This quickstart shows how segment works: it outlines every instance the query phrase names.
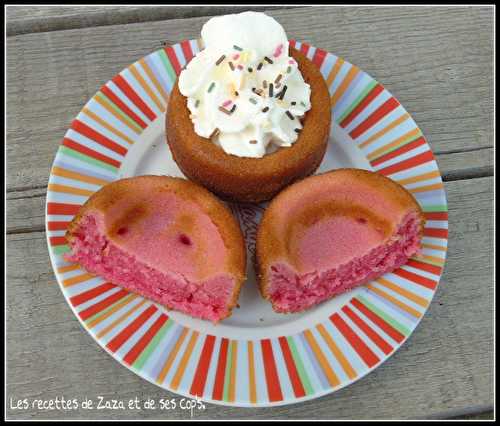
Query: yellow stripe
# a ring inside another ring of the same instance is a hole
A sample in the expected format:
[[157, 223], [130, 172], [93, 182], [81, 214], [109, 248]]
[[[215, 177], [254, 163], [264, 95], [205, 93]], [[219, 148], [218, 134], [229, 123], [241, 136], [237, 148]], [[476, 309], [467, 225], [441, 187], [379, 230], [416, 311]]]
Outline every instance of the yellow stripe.
[[414, 316], [418, 318], [419, 318], [423, 315], [422, 314], [416, 310], [400, 301], [378, 288], [373, 286], [372, 284], [367, 284], [367, 288], [368, 288], [375, 293], [388, 300], [398, 306], [402, 309]]
[[139, 303], [123, 314], [115, 320], [109, 325], [107, 326], [96, 335], [97, 338], [101, 338], [121, 323], [133, 313], [146, 303], [145, 299]]
[[406, 185], [418, 182], [435, 178], [440, 176], [440, 174], [438, 170], [430, 172], [415, 176], [404, 179], [399, 180], [395, 179], [400, 185]]
[[347, 89], [351, 82], [355, 77], [358, 73], [360, 69], [353, 65], [331, 98], [331, 105], [333, 105], [337, 102]]
[[63, 286], [65, 287], [69, 287], [73, 285], [78, 284], [85, 281], [95, 277], [95, 275], [88, 273], [83, 273], [85, 274], [78, 275], [67, 279], [62, 281]]
[[60, 273], [64, 273], [72, 271], [78, 269], [79, 269], [82, 267], [78, 264], [74, 264], [72, 265], [64, 266], [57, 269], [57, 272]]
[[337, 58], [337, 59], [328, 76], [326, 82], [328, 87], [330, 87], [344, 62], [345, 61], [341, 58]]
[[75, 180], [77, 180], [88, 183], [103, 186], [110, 182], [90, 176], [85, 175], [75, 172], [71, 171], [55, 166], [52, 169], [51, 173], [55, 175]]
[[167, 93], [163, 88], [156, 78], [156, 77], [147, 64], [144, 58], [142, 58], [139, 62], [146, 73], [154, 85], [155, 87], [162, 96], [166, 105], [168, 102], [169, 97]]
[[234, 402], [235, 400], [236, 383], [237, 357], [237, 341], [232, 339], [231, 344], [231, 349], [232, 353], [231, 360], [231, 368], [229, 380], [228, 402]]
[[176, 373], [170, 385], [173, 390], [177, 389], [179, 385], [184, 373], [195, 344], [199, 334], [198, 330], [193, 332], [187, 346], [181, 359]]
[[94, 113], [89, 109], [87, 108], [83, 108], [82, 112], [83, 112], [89, 117], [111, 132], [127, 142], [128, 143], [132, 145], [135, 142], [132, 140], [126, 135], [113, 127], [107, 122]]
[[441, 182], [433, 184], [414, 188], [407, 188], [407, 190], [413, 193], [424, 192], [433, 190], [442, 189], [443, 187], [443, 183]]
[[163, 382], [170, 369], [177, 354], [187, 334], [188, 330], [187, 328], [183, 328], [181, 334], [174, 347], [170, 353], [161, 371], [156, 380], [157, 383], [160, 384]]
[[316, 327], [320, 334], [323, 338], [330, 349], [334, 356], [340, 364], [347, 375], [351, 380], [357, 377], [356, 373], [352, 367], [349, 362], [337, 346], [331, 337], [322, 324], [316, 325]]
[[98, 94], [93, 99], [109, 112], [111, 114], [134, 132], [137, 134], [141, 134], [141, 129], [137, 126], [136, 125], [131, 123], [126, 120], [111, 107], [107, 101], [103, 97]]
[[404, 113], [404, 114], [373, 135], [365, 141], [358, 146], [361, 148], [363, 148], [367, 146], [387, 133], [409, 118], [411, 117], [408, 113]]
[[203, 42], [201, 38], [197, 39], [196, 38], [196, 42], [200, 51], [204, 49], [204, 47]]
[[437, 245], [430, 244], [424, 243], [422, 243], [422, 247], [432, 249], [434, 250], [445, 251], [447, 250], [446, 247], [441, 246]]
[[127, 305], [138, 297], [138, 295], [131, 293], [125, 297], [115, 305], [103, 314], [86, 323], [88, 328], [92, 328], [106, 319], [122, 308]]
[[66, 193], [75, 195], [88, 196], [92, 195], [95, 191], [72, 187], [71, 186], [56, 184], [49, 184], [48, 186], [48, 190], [55, 192]]
[[375, 150], [366, 156], [370, 161], [378, 157], [383, 153], [398, 145], [406, 139], [415, 138], [421, 135], [420, 129], [416, 128], [406, 133], [400, 137], [389, 143]]
[[331, 386], [334, 387], [340, 384], [339, 380], [333, 371], [328, 362], [314, 338], [310, 330], [305, 330], [304, 335], [313, 351], [325, 374]]
[[256, 403], [257, 401], [256, 393], [255, 370], [254, 359], [253, 342], [248, 340], [248, 367], [249, 389], [249, 398], [251, 403]]
[[415, 294], [407, 290], [384, 278], [381, 277], [374, 281], [385, 287], [390, 289], [395, 292], [410, 300], [423, 307], [427, 307], [429, 303], [426, 299]]
[[159, 109], [163, 112], [165, 111], [165, 107], [164, 106], [160, 101], [144, 79], [140, 74], [136, 67], [132, 64], [129, 68], [130, 71], [143, 88], [153, 101]]

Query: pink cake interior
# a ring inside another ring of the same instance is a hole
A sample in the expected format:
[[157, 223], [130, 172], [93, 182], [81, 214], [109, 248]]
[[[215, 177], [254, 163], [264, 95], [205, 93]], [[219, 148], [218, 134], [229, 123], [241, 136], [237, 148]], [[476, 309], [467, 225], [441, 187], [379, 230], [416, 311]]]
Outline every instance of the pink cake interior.
[[[167, 193], [145, 200], [147, 194], [131, 205], [130, 200], [118, 200], [103, 214], [99, 211], [88, 213], [79, 221], [79, 226], [70, 242], [72, 252], [66, 259], [80, 263], [85, 269], [129, 290], [135, 292], [173, 309], [195, 317], [216, 321], [227, 316], [228, 308], [233, 296], [236, 279], [225, 267], [228, 253], [218, 229], [208, 216], [196, 204]], [[162, 214], [150, 214], [157, 210]]]
[[[300, 237], [290, 242], [289, 251], [291, 259], [295, 259], [294, 266], [284, 261], [275, 262], [270, 265], [269, 293], [275, 309], [281, 312], [299, 312], [327, 299], [382, 275], [399, 267], [420, 250], [420, 218], [417, 212], [407, 214], [400, 223], [394, 235], [388, 238], [363, 219], [340, 216], [336, 216], [316, 223], [305, 231]], [[364, 253], [355, 257], [356, 253]]]

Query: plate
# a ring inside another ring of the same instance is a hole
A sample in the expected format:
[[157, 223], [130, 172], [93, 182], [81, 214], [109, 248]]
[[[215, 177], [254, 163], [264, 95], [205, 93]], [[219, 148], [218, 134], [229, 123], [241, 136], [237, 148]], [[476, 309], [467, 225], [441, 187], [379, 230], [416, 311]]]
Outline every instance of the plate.
[[318, 66], [328, 85], [331, 97], [333, 118], [329, 147], [318, 172], [343, 167], [354, 167], [377, 171], [406, 187], [418, 199], [427, 219], [423, 240], [423, 256], [409, 260], [407, 264], [364, 286], [354, 289], [303, 313], [286, 315], [274, 313], [258, 292], [251, 260], [255, 252], [255, 234], [265, 205], [230, 205], [244, 232], [249, 256], [248, 277], [233, 315], [218, 325], [166, 310], [162, 306], [120, 288], [63, 259], [68, 249], [64, 236], [67, 225], [88, 197], [104, 185], [119, 178], [145, 174], [182, 175], [172, 158], [165, 140], [164, 123], [169, 94], [181, 69], [201, 47], [200, 40], [188, 40], [152, 53], [129, 66], [104, 85], [73, 120], [55, 157], [48, 185], [46, 211], [46, 228], [51, 262], [59, 285], [72, 310], [83, 326], [103, 348], [119, 362], [147, 380], [175, 393], [213, 403], [235, 406], [270, 406], [301, 402], [333, 392], [361, 378], [385, 361], [407, 340], [425, 313], [435, 293], [445, 262], [448, 231], [447, 203], [442, 179], [432, 152], [421, 131], [405, 109], [383, 86], [357, 67], [331, 53], [297, 41], [291, 41], [291, 45], [302, 51]]

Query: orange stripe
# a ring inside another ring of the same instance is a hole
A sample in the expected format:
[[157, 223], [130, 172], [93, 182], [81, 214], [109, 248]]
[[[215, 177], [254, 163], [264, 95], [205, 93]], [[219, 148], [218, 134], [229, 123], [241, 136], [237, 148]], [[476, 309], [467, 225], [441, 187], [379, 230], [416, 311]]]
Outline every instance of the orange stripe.
[[71, 271], [78, 269], [79, 269], [82, 267], [78, 264], [71, 264], [73, 265], [64, 266], [57, 269], [58, 274], [59, 273], [63, 273]]
[[144, 58], [143, 58], [138, 61], [154, 85], [156, 89], [160, 92], [166, 104], [168, 103], [169, 96], [168, 95], [156, 78], [156, 77], [147, 64]]
[[232, 339], [231, 344], [231, 368], [229, 380], [228, 402], [235, 402], [236, 382], [237, 359], [237, 341]]
[[439, 263], [437, 264], [443, 265], [444, 263], [444, 259], [436, 256], [426, 255], [421, 255], [416, 258], [418, 260], [426, 260], [430, 262]]
[[160, 101], [147, 83], [133, 64], [129, 68], [130, 72], [131, 72], [142, 87], [150, 97], [159, 109], [163, 112], [165, 111], [165, 107], [164, 106]]
[[374, 281], [385, 287], [390, 289], [406, 298], [423, 307], [427, 307], [429, 303], [426, 299], [413, 293], [390, 281], [381, 277]]
[[85, 175], [75, 172], [71, 171], [55, 166], [54, 166], [51, 171], [52, 174], [59, 176], [84, 182], [97, 185], [105, 185], [109, 183], [108, 181]]
[[368, 288], [375, 293], [391, 302], [412, 315], [418, 318], [419, 318], [423, 315], [421, 313], [409, 306], [398, 300], [392, 296], [383, 291], [378, 288], [375, 287], [371, 284], [367, 284], [367, 288]]
[[340, 364], [347, 375], [351, 380], [357, 377], [356, 373], [352, 367], [347, 359], [340, 350], [322, 324], [316, 326], [318, 331], [325, 341], [334, 356]]
[[199, 333], [198, 331], [193, 331], [193, 332], [187, 346], [181, 359], [177, 370], [174, 376], [170, 385], [173, 390], [177, 390], [186, 368], [190, 357], [193, 351], [194, 346], [198, 337]]
[[345, 61], [341, 58], [337, 58], [337, 59], [328, 76], [326, 82], [328, 87], [330, 87], [344, 62]]
[[339, 380], [330, 366], [325, 356], [322, 352], [320, 348], [310, 330], [305, 330], [304, 335], [313, 351], [323, 370], [331, 386], [334, 387], [340, 384]]
[[133, 313], [146, 303], [145, 299], [139, 303], [126, 312], [124, 313], [110, 324], [102, 330], [96, 335], [97, 338], [101, 338], [114, 328], [121, 323]]
[[406, 133], [389, 143], [375, 150], [366, 156], [370, 161], [378, 157], [378, 156], [394, 147], [398, 146], [402, 142], [407, 139], [416, 137], [422, 134], [421, 133], [420, 129], [416, 128]]
[[134, 142], [126, 135], [113, 127], [107, 122], [94, 113], [89, 109], [87, 108], [83, 108], [82, 112], [83, 112], [89, 117], [111, 132], [127, 142], [128, 143], [132, 145]]
[[409, 118], [411, 116], [407, 113], [405, 113], [399, 117], [382, 129], [373, 135], [365, 141], [358, 146], [361, 148], [363, 148], [367, 146], [387, 133]]
[[442, 246], [431, 244], [426, 243], [422, 243], [422, 247], [432, 249], [434, 250], [445, 251], [447, 250], [447, 248]]
[[96, 95], [93, 99], [109, 112], [111, 114], [129, 128], [136, 134], [140, 134], [141, 132], [138, 127], [140, 126], [136, 127], [132, 125], [113, 109], [106, 100], [102, 97], [98, 95]]
[[86, 323], [87, 327], [91, 328], [100, 323], [131, 302], [139, 296], [136, 294], [131, 294], [127, 296], [121, 301], [107, 311], [105, 313]]
[[196, 42], [200, 51], [204, 49], [203, 42], [201, 38], [197, 39], [196, 38]]
[[62, 281], [62, 283], [64, 287], [69, 287], [73, 285], [78, 284], [85, 281], [95, 277], [95, 275], [88, 273], [83, 273], [85, 274], [78, 275], [67, 279]]
[[161, 384], [165, 378], [173, 362], [176, 357], [183, 342], [187, 334], [188, 330], [187, 328], [183, 328], [180, 336], [171, 352], [168, 357], [161, 371], [156, 380], [157, 384]]
[[355, 77], [358, 73], [360, 69], [353, 65], [331, 98], [331, 105], [333, 105], [337, 102], [347, 89], [351, 82]]
[[409, 189], [408, 187], [407, 190], [413, 193], [423, 192], [441, 189], [443, 188], [443, 183], [441, 182], [433, 184]]
[[439, 177], [440, 177], [440, 173], [437, 169], [436, 171], [434, 171], [415, 176], [403, 179], [397, 180], [399, 179], [393, 179], [396, 181], [401, 185], [405, 185], [414, 183]]
[[57, 184], [49, 184], [48, 186], [48, 190], [56, 192], [65, 193], [76, 195], [84, 196], [88, 196], [92, 195], [95, 191], [77, 188], [65, 185]]
[[256, 389], [255, 372], [254, 357], [253, 342], [248, 340], [248, 367], [249, 389], [249, 398], [251, 403], [257, 403]]

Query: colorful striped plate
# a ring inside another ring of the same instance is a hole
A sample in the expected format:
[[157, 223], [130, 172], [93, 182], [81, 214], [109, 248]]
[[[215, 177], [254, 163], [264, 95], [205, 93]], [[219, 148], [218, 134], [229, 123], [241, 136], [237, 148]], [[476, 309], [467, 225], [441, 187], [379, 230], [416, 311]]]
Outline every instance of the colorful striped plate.
[[[300, 402], [330, 393], [359, 379], [385, 361], [410, 335], [424, 314], [435, 292], [444, 266], [448, 235], [447, 204], [441, 176], [430, 148], [417, 125], [396, 99], [379, 83], [355, 66], [334, 55], [303, 43], [291, 42], [319, 67], [329, 85], [334, 119], [330, 146], [319, 171], [342, 167], [355, 167], [375, 170], [402, 184], [416, 196], [427, 218], [423, 242], [423, 254], [395, 271], [304, 313], [289, 315], [277, 315], [258, 294], [250, 261], [247, 280], [240, 298], [240, 309], [218, 326], [174, 312], [126, 291], [65, 261], [63, 256], [68, 250], [64, 235], [68, 223], [90, 195], [109, 182], [122, 177], [144, 174], [182, 175], [171, 157], [165, 141], [164, 118], [170, 92], [180, 70], [201, 47], [196, 39], [159, 50], [139, 60], [106, 83], [86, 105], [71, 124], [58, 151], [51, 171], [47, 193], [46, 226], [51, 262], [64, 295], [84, 327], [109, 354], [142, 377], [168, 390], [214, 403], [238, 406], [268, 406]], [[264, 206], [232, 206], [245, 232], [250, 257], [254, 255], [256, 228]]]

